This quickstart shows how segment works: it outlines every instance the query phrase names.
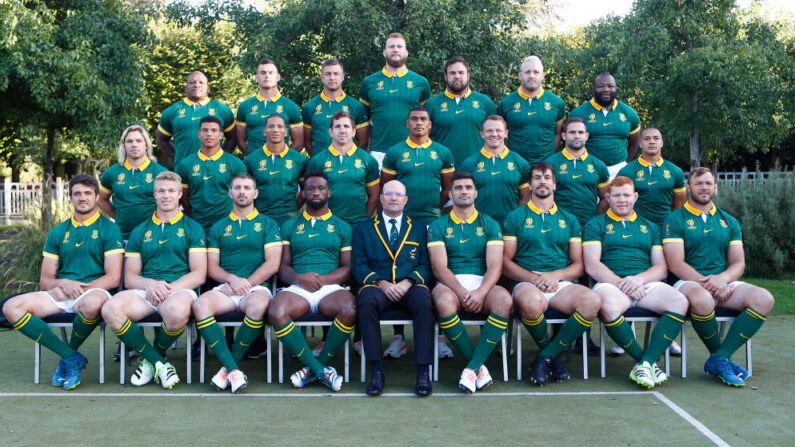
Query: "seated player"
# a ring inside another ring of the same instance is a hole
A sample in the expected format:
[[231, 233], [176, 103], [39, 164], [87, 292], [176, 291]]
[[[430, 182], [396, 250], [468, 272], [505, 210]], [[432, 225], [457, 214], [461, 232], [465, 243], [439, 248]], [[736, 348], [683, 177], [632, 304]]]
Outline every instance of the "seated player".
[[[197, 298], [195, 290], [205, 281], [207, 256], [204, 232], [199, 224], [183, 214], [179, 208], [179, 201], [182, 193], [181, 178], [175, 173], [167, 171], [156, 175], [154, 191], [157, 207], [152, 217], [133, 230], [127, 247], [125, 271], [125, 287], [130, 289], [115, 294], [102, 308], [102, 317], [120, 340], [141, 355], [139, 366], [131, 378], [131, 384], [138, 386], [148, 384], [153, 378], [165, 388], [170, 389], [180, 381], [175, 369], [165, 358], [166, 349], [183, 333], [190, 316], [191, 306]], [[141, 329], [134, 323], [156, 312], [162, 317], [163, 323], [156, 333], [154, 346], [147, 341]]]
[[[731, 355], [759, 330], [774, 305], [774, 297], [766, 290], [739, 280], [744, 272], [745, 259], [740, 226], [734, 217], [716, 207], [713, 201], [717, 188], [714, 175], [708, 168], [697, 168], [691, 172], [688, 181], [690, 198], [683, 207], [672, 212], [665, 220], [664, 254], [672, 273], [680, 279], [673, 286], [685, 295], [689, 301], [693, 328], [711, 353], [705, 365], [705, 371], [719, 378], [728, 385], [742, 387], [750, 376], [748, 371], [731, 361]], [[732, 324], [722, 343], [719, 338], [714, 309], [717, 305], [742, 312]]]
[[[592, 289], [602, 298], [601, 316], [609, 336], [637, 362], [630, 373], [630, 379], [642, 386], [650, 389], [666, 381], [668, 376], [655, 363], [679, 334], [688, 308], [688, 302], [683, 295], [664, 282], [667, 272], [659, 229], [654, 223], [636, 214], [634, 207], [637, 197], [632, 180], [623, 176], [617, 176], [610, 184], [606, 197], [609, 207], [607, 212], [592, 219], [585, 226], [583, 248], [586, 272], [597, 282]], [[650, 336], [649, 344], [644, 352], [638, 343], [630, 326], [622, 315], [628, 309], [635, 306], [662, 314]]]
[[[290, 219], [281, 227], [281, 238], [283, 242], [282, 257], [279, 273], [279, 279], [291, 285], [277, 292], [268, 310], [269, 320], [279, 341], [307, 367], [291, 375], [291, 381], [296, 388], [302, 388], [317, 379], [336, 393], [341, 389], [343, 378], [334, 368], [324, 366], [348, 339], [355, 325], [356, 313], [354, 296], [341, 285], [350, 279], [351, 261], [351, 229], [347, 223], [330, 212], [328, 208], [328, 199], [331, 195], [328, 178], [323, 171], [311, 171], [306, 174], [302, 192], [307, 206], [306, 210], [300, 215]], [[317, 312], [334, 319], [323, 347], [317, 359], [312, 353], [303, 335], [293, 320], [311, 312]]]
[[[239, 173], [232, 178], [229, 194], [233, 201], [233, 209], [229, 215], [212, 226], [209, 235], [207, 263], [209, 277], [219, 282], [218, 286], [202, 294], [192, 305], [198, 331], [223, 366], [210, 382], [219, 390], [225, 390], [230, 384], [232, 393], [236, 393], [247, 386], [247, 379], [238, 366], [249, 347], [261, 332], [264, 322], [264, 316], [271, 298], [271, 293], [264, 283], [278, 271], [282, 248], [278, 225], [275, 221], [257, 211], [254, 206], [258, 191], [254, 177], [247, 173]], [[246, 313], [243, 323], [238, 331], [231, 352], [227, 344], [223, 331], [213, 316], [235, 311]]]
[[[17, 295], [7, 300], [3, 306], [3, 313], [16, 330], [59, 355], [61, 359], [52, 379], [52, 384], [71, 391], [81, 383], [81, 372], [87, 362], [86, 358], [77, 350], [98, 324], [100, 310], [110, 297], [108, 290], [118, 287], [121, 276], [123, 249], [120, 229], [111, 221], [97, 211], [98, 183], [94, 177], [81, 174], [73, 177], [69, 183], [69, 195], [74, 211], [70, 219], [59, 224], [49, 232], [44, 246], [40, 278], [41, 291]], [[41, 318], [64, 312], [77, 314], [74, 319], [70, 342], [66, 343], [52, 331]]]
[[[542, 160], [533, 166], [530, 172], [530, 188], [532, 192], [529, 203], [507, 214], [503, 228], [504, 233], [503, 274], [514, 282], [513, 299], [521, 315], [523, 324], [541, 351], [538, 357], [531, 365], [530, 381], [539, 386], [545, 385], [550, 377], [557, 381], [562, 381], [570, 377], [567, 369], [558, 358], [559, 354], [570, 345], [591, 326], [600, 308], [601, 300], [597, 294], [585, 287], [571, 282], [583, 275], [582, 247], [580, 226], [575, 216], [557, 207], [554, 200], [554, 193], [556, 185], [554, 168]], [[571, 315], [554, 338], [550, 340], [544, 313], [549, 307]]]
[[[456, 172], [452, 180], [450, 197], [454, 203], [450, 214], [433, 221], [428, 230], [428, 250], [433, 272], [438, 281], [431, 294], [439, 317], [439, 325], [447, 337], [468, 363], [461, 375], [459, 387], [470, 394], [483, 389], [492, 384], [492, 379], [484, 363], [504, 334], [508, 324], [512, 304], [509, 292], [497, 284], [502, 271], [503, 242], [499, 224], [486, 215], [478, 213], [474, 205], [477, 193], [472, 175], [466, 172]], [[474, 350], [463, 323], [457, 314], [462, 309], [471, 313], [487, 314], [488, 318], [481, 332], [477, 346]]]

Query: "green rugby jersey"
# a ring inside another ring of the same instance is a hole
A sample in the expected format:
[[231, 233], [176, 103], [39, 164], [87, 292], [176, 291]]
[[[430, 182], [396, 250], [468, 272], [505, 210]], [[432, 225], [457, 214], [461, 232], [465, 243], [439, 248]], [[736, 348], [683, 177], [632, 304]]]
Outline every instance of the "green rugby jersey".
[[165, 167], [147, 158], [145, 162], [138, 168], [134, 168], [126, 161], [110, 166], [100, 177], [100, 189], [111, 195], [116, 215], [115, 220], [121, 231], [123, 239], [128, 239], [131, 231], [150, 216], [156, 210], [156, 203], [154, 197], [154, 180], [158, 173], [168, 170]]
[[[628, 136], [640, 132], [640, 122], [636, 111], [623, 102], [615, 100], [611, 107], [604, 109], [592, 98], [590, 101], [583, 104], [570, 112], [569, 117], [579, 117], [585, 120], [589, 135], [587, 146], [592, 155], [604, 162], [608, 167], [625, 161], [627, 156]], [[603, 113], [607, 109], [607, 116]]]
[[242, 172], [246, 172], [246, 167], [240, 159], [220, 149], [209, 158], [199, 151], [190, 155], [177, 165], [176, 172], [182, 179], [182, 188], [188, 188], [192, 217], [208, 232], [212, 225], [230, 212], [233, 205], [229, 192], [232, 176]]
[[562, 99], [550, 92], [543, 89], [531, 99], [521, 87], [500, 101], [497, 107], [497, 113], [506, 120], [508, 132], [507, 145], [525, 159], [531, 166], [555, 152], [554, 140], [556, 126], [564, 121], [565, 115], [565, 105]]
[[618, 176], [625, 176], [632, 179], [638, 196], [634, 209], [641, 216], [653, 222], [662, 228], [665, 219], [671, 211], [674, 193], [685, 191], [685, 178], [682, 170], [674, 164], [661, 158], [657, 163], [652, 164], [640, 157], [628, 164], [618, 172]]
[[480, 213], [476, 210], [469, 219], [463, 220], [455, 215], [454, 211], [434, 221], [428, 229], [427, 247], [444, 246], [447, 254], [447, 265], [453, 274], [461, 274], [484, 275], [486, 271], [486, 247], [490, 245], [503, 245], [501, 230], [497, 222], [488, 216]]
[[322, 216], [313, 219], [305, 210], [299, 215], [288, 220], [281, 228], [281, 238], [284, 245], [289, 247], [291, 251], [293, 269], [300, 274], [313, 272], [324, 275], [339, 267], [339, 259], [342, 252], [351, 250], [352, 236], [351, 227], [343, 220], [333, 215], [331, 211]]
[[610, 181], [606, 165], [597, 158], [591, 156], [586, 149], [579, 158], [574, 158], [565, 147], [563, 151], [555, 153], [544, 160], [555, 169], [556, 183], [555, 202], [563, 209], [575, 215], [582, 226], [596, 215], [598, 199], [598, 189], [608, 185]]
[[670, 213], [665, 222], [664, 236], [663, 243], [683, 243], [685, 251], [685, 262], [701, 274], [706, 275], [720, 274], [728, 268], [727, 254], [730, 245], [742, 245], [742, 236], [740, 226], [736, 219], [724, 211], [719, 209], [714, 205], [708, 213], [703, 213], [692, 206], [688, 201], [680, 208]]
[[242, 278], [247, 278], [265, 262], [264, 251], [269, 247], [281, 245], [281, 241], [278, 224], [272, 219], [260, 213], [255, 209], [252, 213], [241, 218], [232, 211], [229, 215], [214, 224], [208, 235], [208, 245], [207, 252], [212, 253], [218, 253], [220, 257], [220, 267], [227, 272]]
[[501, 224], [509, 212], [517, 208], [519, 199], [518, 190], [529, 187], [529, 180], [530, 166], [522, 157], [506, 148], [499, 156], [494, 156], [483, 147], [480, 151], [471, 155], [458, 166], [458, 170], [472, 173], [478, 194], [475, 204], [476, 208]]
[[503, 239], [516, 241], [517, 249], [513, 261], [525, 270], [547, 272], [561, 270], [567, 267], [569, 263], [569, 243], [574, 242], [581, 242], [581, 226], [574, 215], [558, 208], [556, 205], [546, 212], [539, 208], [530, 200], [527, 205], [516, 209], [507, 215], [503, 228]]
[[489, 97], [468, 88], [457, 102], [455, 96], [447, 88], [444, 92], [430, 98], [424, 106], [429, 112], [432, 123], [431, 138], [450, 149], [453, 154], [455, 163], [459, 164], [472, 154], [477, 152], [484, 145], [484, 141], [480, 134], [485, 117], [496, 113], [495, 105]]
[[192, 219], [186, 216], [181, 211], [168, 221], [163, 221], [157, 217], [155, 213], [148, 219], [132, 231], [127, 247], [126, 257], [140, 257], [142, 265], [141, 277], [165, 281], [170, 283], [190, 272], [189, 253], [206, 253], [205, 233], [200, 225]]
[[366, 209], [367, 195], [366, 190], [368, 186], [377, 185], [380, 181], [380, 174], [377, 161], [367, 152], [353, 145], [347, 154], [341, 154], [331, 145], [327, 149], [315, 154], [308, 164], [307, 171], [323, 171], [328, 175], [331, 194], [328, 202], [330, 210], [338, 217], [353, 226], [360, 222], [369, 218]]
[[635, 212], [625, 220], [609, 210], [607, 212], [592, 219], [585, 225], [583, 233], [583, 246], [596, 245], [601, 245], [601, 262], [607, 266], [613, 273], [622, 278], [644, 272], [651, 267], [651, 256], [652, 250], [662, 250], [661, 234], [659, 228], [649, 220], [638, 216]]
[[87, 283], [105, 275], [104, 258], [109, 255], [124, 253], [121, 231], [116, 224], [96, 211], [94, 215], [81, 224], [73, 218], [65, 221], [54, 227], [48, 234], [41, 254], [58, 262], [56, 277]]
[[420, 146], [408, 139], [391, 147], [387, 152], [383, 161], [382, 172], [394, 175], [406, 188], [408, 199], [404, 212], [408, 215], [426, 225], [441, 216], [440, 200], [441, 182], [442, 174], [454, 172], [455, 168], [452, 154], [448, 148], [430, 139]]
[[288, 219], [297, 215], [298, 211], [295, 199], [309, 160], [305, 155], [286, 146], [282, 153], [273, 153], [265, 146], [259, 150], [249, 151], [249, 155], [243, 160], [248, 171], [255, 179], [259, 193], [255, 203], [257, 210], [273, 219], [280, 225]]
[[[290, 130], [303, 126], [300, 109], [296, 103], [278, 93], [268, 101], [258, 93], [254, 96], [249, 98], [241, 103], [237, 110], [236, 124], [246, 128], [247, 142], [247, 147], [254, 149], [263, 147], [267, 141], [264, 132], [266, 120], [270, 115], [277, 114], [281, 115], [287, 123]], [[289, 145], [291, 136], [289, 131], [284, 141]]]
[[356, 129], [360, 129], [369, 125], [369, 121], [363, 104], [356, 99], [347, 95], [343, 91], [341, 96], [335, 99], [330, 99], [322, 91], [321, 94], [314, 97], [303, 106], [302, 111], [302, 116], [303, 126], [311, 131], [311, 135], [313, 143], [313, 148], [325, 148], [332, 144], [332, 139], [329, 132], [330, 128], [331, 119], [336, 112], [341, 111], [349, 112], [353, 117]]
[[392, 146], [407, 138], [408, 130], [406, 123], [409, 113], [412, 109], [425, 103], [430, 97], [430, 86], [427, 80], [420, 75], [407, 69], [396, 75], [391, 74], [384, 66], [382, 70], [366, 77], [362, 82], [359, 95], [360, 101], [368, 108], [373, 127], [370, 143], [370, 151], [385, 152]]
[[185, 157], [200, 149], [201, 143], [198, 134], [200, 128], [199, 123], [204, 116], [216, 116], [221, 120], [224, 133], [233, 130], [235, 125], [234, 114], [228, 106], [216, 100], [208, 98], [196, 103], [186, 98], [170, 106], [162, 113], [158, 127], [158, 131], [172, 138], [175, 152], [174, 167]]

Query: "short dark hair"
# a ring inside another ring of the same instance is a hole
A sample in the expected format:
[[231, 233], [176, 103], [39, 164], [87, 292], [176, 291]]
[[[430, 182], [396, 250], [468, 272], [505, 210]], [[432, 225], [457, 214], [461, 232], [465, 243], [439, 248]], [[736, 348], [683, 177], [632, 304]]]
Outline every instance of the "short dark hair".
[[444, 68], [444, 73], [446, 74], [449, 66], [454, 64], [457, 63], [461, 63], [466, 67], [468, 73], [469, 71], [469, 67], [467, 61], [461, 56], [453, 56], [446, 61]]
[[688, 185], [691, 180], [697, 177], [700, 177], [707, 174], [712, 175], [713, 179], [717, 179], [710, 168], [706, 167], [699, 167], [691, 170], [688, 176]]
[[95, 194], [99, 194], [99, 186], [98, 182], [95, 177], [85, 174], [77, 174], [69, 180], [68, 189], [68, 193], [71, 198], [72, 191], [73, 185], [79, 184], [91, 187], [94, 190]]
[[265, 123], [267, 126], [268, 121], [273, 118], [277, 118], [282, 120], [286, 128], [288, 125], [286, 120], [281, 114], [275, 113], [273, 113], [266, 118]]
[[333, 127], [334, 122], [344, 118], [346, 118], [350, 120], [352, 127], [355, 127], [355, 121], [352, 115], [348, 112], [344, 110], [340, 110], [333, 115], [330, 121], [330, 128], [334, 128]]
[[200, 128], [202, 124], [210, 122], [215, 123], [216, 123], [221, 131], [223, 131], [224, 130], [223, 125], [220, 119], [217, 117], [213, 115], [209, 115], [202, 118], [199, 123]]
[[661, 135], [662, 133], [660, 129], [653, 126], [649, 126], [645, 128], [643, 128], [638, 135], [642, 137], [644, 133], [650, 130], [657, 130]]
[[304, 176], [304, 182], [306, 182], [309, 178], [316, 177], [324, 178], [327, 184], [329, 183], [329, 179], [327, 174], [323, 171], [317, 170], [313, 171], [311, 171], [307, 172]]
[[552, 165], [543, 160], [537, 162], [531, 167], [530, 172], [530, 176], [531, 178], [534, 172], [539, 172], [542, 174], [550, 170], [552, 174], [553, 181], [557, 182], [556, 181], [555, 171]]
[[417, 106], [410, 110], [408, 117], [409, 116], [415, 112], [423, 112], [429, 115], [431, 114], [429, 112], [425, 107], [421, 106]]
[[230, 188], [232, 183], [236, 180], [241, 179], [249, 180], [253, 181], [256, 186], [256, 181], [255, 177], [248, 172], [242, 172], [238, 173], [232, 177], [230, 183]]
[[335, 58], [331, 58], [326, 60], [321, 64], [321, 72], [324, 67], [332, 66], [336, 65], [340, 66], [344, 74], [344, 66], [341, 61]]
[[581, 123], [586, 126], [587, 130], [587, 126], [583, 118], [579, 117], [569, 117], [563, 122], [562, 132], [566, 133], [567, 127], [568, 125], [572, 123]]
[[454, 173], [454, 174], [451, 181], [451, 187], [456, 181], [461, 180], [468, 179], [472, 181], [474, 184], [474, 179], [473, 175], [469, 172], [465, 171], [458, 171]]
[[257, 66], [258, 67], [261, 65], [267, 65], [271, 64], [275, 66], [278, 73], [279, 69], [278, 66], [274, 60], [266, 58], [263, 58], [258, 61]]

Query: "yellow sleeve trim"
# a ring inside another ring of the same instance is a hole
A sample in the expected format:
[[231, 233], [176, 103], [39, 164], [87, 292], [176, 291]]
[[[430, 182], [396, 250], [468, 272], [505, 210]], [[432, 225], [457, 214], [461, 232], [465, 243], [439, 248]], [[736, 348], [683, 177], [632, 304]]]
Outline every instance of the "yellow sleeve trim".
[[601, 188], [609, 185], [611, 182], [609, 179], [608, 181], [601, 183], [598, 184], [598, 188]]
[[425, 101], [421, 101], [419, 104], [420, 106], [424, 106], [424, 105], [427, 101], [426, 99]]
[[228, 132], [232, 130], [233, 128], [234, 130], [235, 125], [236, 125], [234, 121], [229, 127], [224, 130], [224, 132]]
[[359, 124], [354, 128], [358, 129], [362, 128], [367, 127], [369, 126], [369, 122], [366, 122]]
[[682, 243], [684, 242], [682, 238], [666, 238], [662, 240], [663, 245], [664, 244], [671, 243]]
[[573, 238], [569, 238], [569, 242], [582, 242], [582, 238], [580, 237], [571, 237]]
[[525, 184], [520, 184], [518, 187], [518, 189], [522, 189], [529, 188], [529, 183], [523, 183]]
[[503, 240], [506, 241], [516, 241], [517, 239], [517, 237], [515, 236], [511, 236], [503, 235]]
[[381, 171], [392, 175], [397, 175], [397, 171], [391, 170], [386, 168], [382, 168]]
[[235, 120], [235, 124], [243, 127], [247, 127], [247, 123], [245, 122], [243, 122]]
[[363, 280], [363, 281], [361, 282], [366, 283], [368, 279], [372, 276], [376, 274], [376, 272], [372, 271], [374, 272], [369, 273]]
[[632, 135], [640, 131], [641, 128], [640, 124], [638, 127], [631, 131], [629, 135]]
[[339, 250], [342, 252], [349, 251], [351, 251], [351, 247], [349, 246], [345, 247], [343, 247]]
[[582, 243], [583, 246], [600, 246], [602, 245], [601, 241], [587, 241]]
[[444, 242], [440, 241], [434, 241], [432, 242], [428, 242], [427, 245], [428, 248], [436, 246], [443, 246], [444, 244]]
[[563, 118], [559, 119], [561, 120], [556, 121], [556, 124], [560, 124], [564, 122], [566, 118], [565, 117]]
[[451, 173], [455, 171], [455, 168], [446, 168], [448, 169], [443, 169], [439, 172], [442, 174]]
[[156, 129], [165, 135], [166, 135], [170, 137], [172, 136], [172, 133], [169, 132], [164, 129], [159, 125], [158, 124], [158, 129]]
[[312, 129], [312, 126], [309, 124], [303, 123], [303, 126], [308, 129]]
[[101, 191], [108, 193], [112, 193], [112, 190], [106, 188], [100, 184], [99, 187]]
[[675, 193], [679, 192], [683, 192], [686, 191], [686, 187], [681, 187], [683, 188], [674, 188], [673, 191]]
[[743, 246], [741, 245], [743, 245], [742, 241], [738, 240], [732, 240], [734, 241], [730, 241], [729, 244], [730, 246], [735, 245]]
[[664, 248], [660, 245], [653, 245], [652, 248], [652, 250], [661, 250]]
[[294, 128], [300, 127], [304, 126], [303, 122], [299, 123], [290, 124], [289, 126], [291, 129]]
[[43, 256], [49, 258], [56, 260], [60, 259], [58, 255], [46, 252], [42, 252]]
[[104, 256], [106, 256], [116, 254], [120, 254], [124, 253], [124, 249], [114, 249], [112, 250], [111, 250], [104, 252]]
[[290, 245], [290, 241], [284, 240], [283, 242], [282, 240], [282, 245]]
[[271, 247], [280, 246], [282, 245], [282, 242], [280, 241], [276, 242], [272, 242], [264, 245], [264, 249], [266, 249]]
[[184, 183], [182, 183], [182, 188], [184, 189], [188, 189], [189, 187], [189, 185]]
[[371, 105], [370, 102], [367, 101], [361, 98], [359, 98], [359, 101], [363, 103], [365, 105], [369, 107]]
[[207, 248], [207, 253], [215, 253], [220, 254], [220, 249], [218, 248]]
[[135, 257], [140, 258], [140, 253], [130, 252], [126, 252], [125, 255], [125, 257]]
[[204, 248], [190, 248], [189, 251], [189, 253], [206, 253], [208, 249]]
[[379, 184], [380, 182], [380, 178], [378, 178], [373, 181], [369, 183], [367, 183], [367, 187]]
[[487, 241], [487, 246], [495, 246], [500, 245], [498, 246], [503, 246], [504, 244], [502, 240], [496, 240], [494, 241]]

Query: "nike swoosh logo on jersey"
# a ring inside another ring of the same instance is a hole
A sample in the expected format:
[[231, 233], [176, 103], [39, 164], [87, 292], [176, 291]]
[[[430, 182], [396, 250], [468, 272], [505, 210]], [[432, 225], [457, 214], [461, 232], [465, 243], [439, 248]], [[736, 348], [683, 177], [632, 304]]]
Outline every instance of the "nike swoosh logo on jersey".
[[74, 245], [77, 247], [79, 247], [84, 244], [84, 241], [81, 242], [77, 243]]
[[203, 176], [203, 179], [206, 180], [210, 179], [213, 177], [211, 176]]
[[527, 112], [528, 117], [529, 116], [534, 114], [537, 112]]
[[491, 175], [496, 175], [501, 173], [503, 171], [499, 171], [495, 172], [491, 172]]
[[575, 179], [580, 177], [583, 175], [572, 175], [572, 178]]
[[630, 235], [622, 235], [623, 238], [627, 238], [632, 237], [631, 233]]
[[463, 112], [463, 110], [458, 110], [454, 113], [458, 114]]
[[278, 173], [281, 171], [271, 171], [270, 170], [269, 175], [273, 175]]
[[652, 185], [658, 183], [658, 181], [650, 181], [649, 180], [648, 185]]
[[331, 114], [333, 115], [326, 115], [326, 118], [331, 118], [335, 115]]
[[129, 187], [130, 191], [131, 190], [139, 187], [141, 185], [132, 185], [130, 186]]
[[308, 237], [311, 238], [316, 236], [320, 234], [319, 233], [317, 234], [309, 234]]
[[550, 229], [542, 229], [541, 232], [544, 233], [551, 231], [551, 227]]
[[712, 231], [714, 229], [704, 229], [704, 233], [707, 233]]
[[414, 165], [415, 166], [419, 166], [424, 164], [424, 162], [420, 162], [420, 163], [415, 162]]
[[460, 238], [459, 243], [463, 243], [461, 244], [468, 242], [469, 240], [470, 239], [465, 240], [461, 240]]
[[164, 240], [159, 240], [159, 244], [162, 244], [168, 242], [168, 239]]
[[399, 90], [397, 89], [391, 89], [390, 88], [389, 93], [397, 92]]
[[248, 235], [244, 235], [240, 236], [237, 236], [236, 239], [239, 240], [246, 237]]
[[192, 122], [194, 120], [200, 119], [203, 117], [191, 117]]
[[607, 122], [609, 123], [603, 123], [602, 122], [603, 126], [607, 126], [613, 123], [611, 122]]
[[350, 169], [345, 169], [347, 170], [338, 170], [338, 173], [343, 173], [348, 171]]

